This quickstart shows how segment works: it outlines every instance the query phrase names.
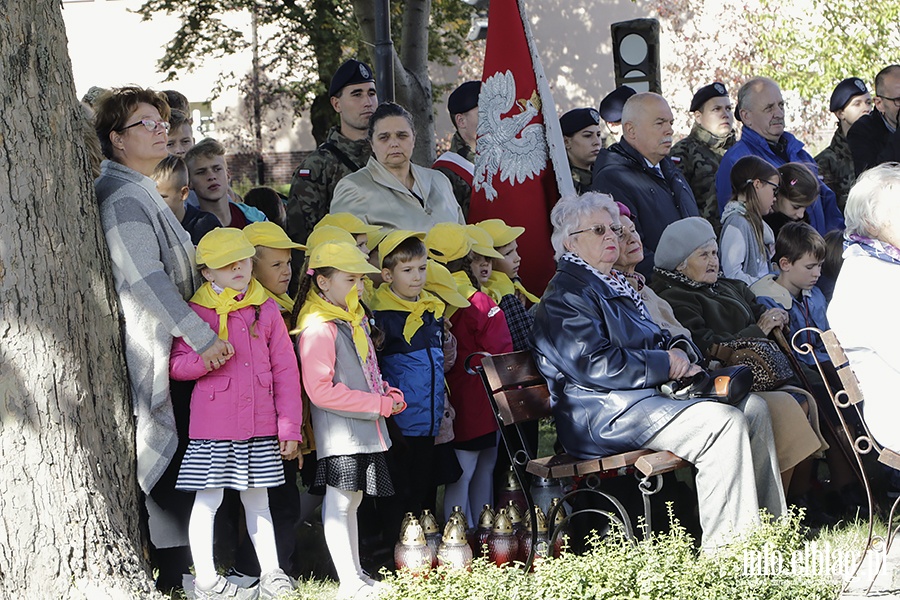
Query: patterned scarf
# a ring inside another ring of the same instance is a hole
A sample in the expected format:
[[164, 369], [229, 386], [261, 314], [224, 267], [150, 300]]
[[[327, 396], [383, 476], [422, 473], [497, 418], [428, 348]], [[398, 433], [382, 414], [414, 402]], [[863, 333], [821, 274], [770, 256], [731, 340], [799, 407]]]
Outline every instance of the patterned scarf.
[[311, 287], [297, 319], [297, 329], [291, 332], [292, 334], [301, 332], [311, 326], [335, 320], [341, 320], [350, 324], [354, 343], [361, 361], [364, 365], [369, 355], [369, 339], [363, 324], [366, 319], [365, 311], [358, 298], [356, 286], [352, 288], [345, 299], [348, 308], [346, 310], [335, 305], [330, 302]]
[[851, 234], [846, 237], [844, 244], [845, 250], [854, 244], [871, 257], [887, 262], [895, 264], [900, 264], [900, 248], [899, 248], [876, 239], [869, 238], [855, 234]]
[[404, 338], [408, 344], [414, 335], [423, 324], [423, 316], [426, 311], [434, 313], [436, 319], [443, 315], [444, 305], [439, 299], [428, 292], [423, 290], [416, 301], [407, 301], [397, 296], [390, 288], [390, 284], [384, 282], [374, 293], [370, 306], [371, 310], [394, 310], [408, 313], [404, 326], [403, 333]]
[[711, 283], [699, 282], [694, 280], [684, 275], [680, 272], [672, 270], [662, 269], [658, 267], [654, 267], [654, 272], [668, 278], [694, 289], [698, 289], [709, 288], [715, 291], [719, 279], [725, 276], [721, 271], [718, 274], [716, 283], [709, 284]]
[[617, 295], [631, 299], [634, 304], [644, 318], [651, 320], [649, 313], [647, 311], [643, 300], [635, 288], [631, 286], [620, 272], [614, 269], [607, 275], [602, 273], [571, 252], [568, 252], [562, 256], [561, 260], [565, 260], [581, 266], [587, 269], [612, 289]]
[[[246, 291], [239, 291], [229, 288], [219, 288], [208, 281], [194, 294], [190, 301], [205, 308], [214, 309], [219, 316], [219, 326], [218, 337], [223, 340], [228, 340], [227, 314], [248, 306], [260, 306], [268, 300], [265, 289], [256, 279], [251, 278], [250, 283]], [[239, 301], [236, 297], [244, 295]]]

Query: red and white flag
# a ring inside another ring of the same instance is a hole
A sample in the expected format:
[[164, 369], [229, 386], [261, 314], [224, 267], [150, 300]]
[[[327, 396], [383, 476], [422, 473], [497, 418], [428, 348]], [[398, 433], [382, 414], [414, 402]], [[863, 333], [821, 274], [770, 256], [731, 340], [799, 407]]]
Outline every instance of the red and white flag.
[[502, 218], [508, 225], [525, 227], [525, 233], [518, 238], [518, 251], [522, 259], [519, 273], [526, 288], [540, 295], [555, 271], [550, 235], [552, 230], [549, 220], [550, 211], [561, 195], [575, 193], [555, 105], [539, 59], [522, 0], [490, 0], [487, 39], [479, 103], [474, 182], [468, 219], [473, 223], [490, 218]]

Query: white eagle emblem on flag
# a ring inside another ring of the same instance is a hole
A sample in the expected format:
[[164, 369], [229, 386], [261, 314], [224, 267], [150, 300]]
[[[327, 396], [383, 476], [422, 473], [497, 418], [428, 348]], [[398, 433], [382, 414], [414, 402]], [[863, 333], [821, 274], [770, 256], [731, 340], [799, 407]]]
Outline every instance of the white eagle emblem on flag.
[[[501, 182], [521, 183], [528, 178], [533, 178], [546, 168], [548, 156], [545, 128], [539, 123], [528, 124], [540, 112], [540, 100], [535, 90], [529, 99], [516, 101], [516, 84], [512, 72], [508, 70], [504, 73], [497, 72], [485, 81], [480, 91], [474, 181], [474, 188], [477, 192], [484, 188], [486, 200], [493, 200], [498, 194], [493, 185], [493, 177], [499, 173]], [[516, 103], [522, 112], [504, 118], [500, 116], [510, 111]]]

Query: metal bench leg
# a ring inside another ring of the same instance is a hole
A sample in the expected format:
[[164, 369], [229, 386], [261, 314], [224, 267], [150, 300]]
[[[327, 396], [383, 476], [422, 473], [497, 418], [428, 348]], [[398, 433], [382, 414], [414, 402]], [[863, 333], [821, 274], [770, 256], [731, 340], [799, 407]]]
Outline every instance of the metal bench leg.
[[644, 513], [644, 540], [650, 539], [652, 532], [651, 497], [661, 491], [663, 484], [662, 474], [649, 477], [641, 475], [639, 472], [635, 472], [638, 479], [638, 487], [641, 493]]

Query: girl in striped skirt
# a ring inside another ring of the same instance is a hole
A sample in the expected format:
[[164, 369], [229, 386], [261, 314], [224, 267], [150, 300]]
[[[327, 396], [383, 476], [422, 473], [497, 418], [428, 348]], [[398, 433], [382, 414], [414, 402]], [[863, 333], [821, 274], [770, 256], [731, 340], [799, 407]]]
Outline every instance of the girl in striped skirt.
[[[292, 590], [291, 581], [279, 566], [266, 488], [284, 484], [284, 471], [281, 461], [297, 459], [301, 432], [302, 410], [299, 372], [286, 327], [277, 305], [251, 276], [254, 248], [239, 229], [218, 228], [205, 235], [197, 247], [196, 258], [206, 282], [191, 299], [190, 306], [229, 344], [232, 354], [227, 360], [205, 364], [199, 353], [181, 338], [176, 338], [170, 358], [170, 376], [178, 380], [198, 380], [191, 395], [189, 444], [179, 472], [176, 489], [196, 492], [188, 533], [195, 570], [194, 598], [202, 599], [223, 598], [275, 598]], [[239, 489], [246, 516], [247, 531], [253, 542], [261, 569], [260, 584], [254, 588], [240, 588], [217, 574], [213, 558], [213, 523], [222, 500], [224, 488]]]

